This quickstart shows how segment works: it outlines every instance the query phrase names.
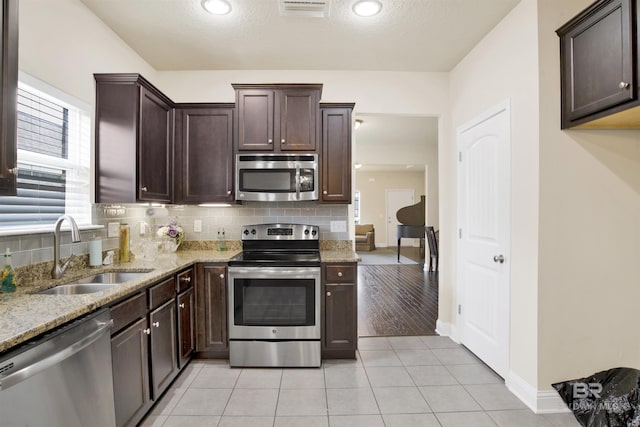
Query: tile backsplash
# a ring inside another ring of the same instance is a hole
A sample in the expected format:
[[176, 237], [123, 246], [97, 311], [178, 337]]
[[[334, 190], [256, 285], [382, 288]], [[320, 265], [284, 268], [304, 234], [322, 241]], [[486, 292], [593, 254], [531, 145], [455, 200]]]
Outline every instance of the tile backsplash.
[[[80, 254], [88, 253], [88, 241], [95, 234], [103, 239], [103, 250], [118, 248], [118, 238], [107, 238], [107, 224], [114, 222], [130, 224], [132, 242], [139, 238], [141, 222], [146, 222], [153, 231], [156, 227], [166, 224], [173, 218], [185, 229], [186, 240], [216, 240], [218, 230], [224, 228], [226, 240], [240, 240], [241, 225], [263, 223], [300, 223], [320, 226], [320, 240], [350, 240], [348, 231], [332, 232], [330, 226], [332, 221], [348, 223], [348, 205], [320, 205], [315, 202], [246, 202], [241, 205], [233, 205], [229, 207], [204, 207], [185, 205], [168, 205], [164, 208], [133, 204], [116, 205], [98, 204], [93, 205], [92, 214], [93, 224], [105, 226], [99, 229], [81, 231], [82, 242], [72, 244], [69, 231], [61, 232], [61, 257], [66, 259], [71, 253]], [[4, 252], [5, 248], [9, 248], [13, 254], [13, 263], [16, 267], [53, 260], [53, 224], [50, 232], [8, 236], [0, 236], [0, 251]], [[196, 220], [201, 222], [201, 232], [194, 231], [194, 224]]]

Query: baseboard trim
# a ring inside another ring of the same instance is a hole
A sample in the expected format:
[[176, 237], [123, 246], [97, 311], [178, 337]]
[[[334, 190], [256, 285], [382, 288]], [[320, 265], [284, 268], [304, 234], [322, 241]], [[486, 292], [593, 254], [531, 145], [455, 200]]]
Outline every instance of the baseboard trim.
[[538, 390], [512, 371], [510, 371], [505, 381], [507, 388], [535, 413], [540, 414], [561, 413], [570, 412], [566, 405], [555, 391], [550, 391], [546, 390], [542, 391]]
[[457, 330], [456, 325], [437, 319], [436, 323], [436, 327], [435, 332], [442, 336], [447, 336], [457, 343], [460, 342], [457, 335]]

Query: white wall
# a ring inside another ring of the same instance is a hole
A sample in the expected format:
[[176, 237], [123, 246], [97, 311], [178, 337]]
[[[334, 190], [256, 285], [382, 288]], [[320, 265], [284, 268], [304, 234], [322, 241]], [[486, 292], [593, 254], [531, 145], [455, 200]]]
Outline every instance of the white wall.
[[93, 106], [96, 94], [93, 73], [116, 72], [140, 73], [153, 81], [156, 71], [78, 0], [20, 0], [19, 9], [19, 69]]
[[414, 189], [414, 203], [419, 203], [421, 195], [424, 195], [425, 174], [422, 172], [356, 171], [356, 189], [360, 191], [361, 195], [360, 203], [361, 211], [361, 224], [373, 224], [376, 231], [376, 246], [396, 246], [398, 241], [387, 242], [387, 231], [386, 190], [391, 189]]
[[[511, 264], [511, 328], [510, 369], [527, 383], [535, 387], [537, 379], [537, 273], [538, 171], [537, 26], [536, 0], [524, 0], [451, 71], [451, 126], [447, 129], [449, 140], [440, 150], [440, 156], [447, 159], [441, 163], [441, 204], [448, 206], [446, 212], [441, 210], [441, 228], [447, 230], [447, 241], [455, 243], [456, 199], [456, 129], [492, 107], [506, 100], [511, 101], [511, 174], [511, 216], [512, 226], [511, 254], [506, 256]], [[443, 246], [444, 253], [441, 265], [444, 271], [449, 272], [450, 279], [440, 284], [439, 318], [442, 322], [456, 322], [453, 308], [456, 304], [454, 275], [456, 248]]]
[[539, 299], [539, 362], [538, 383], [539, 389], [549, 389], [552, 382], [587, 376], [598, 371], [621, 366], [640, 368], [640, 340], [638, 330], [638, 302], [640, 298], [640, 275], [638, 267], [640, 254], [640, 131], [560, 130], [559, 65], [559, 42], [554, 30], [590, 4], [592, 0], [539, 0], [540, 28], [540, 191]]

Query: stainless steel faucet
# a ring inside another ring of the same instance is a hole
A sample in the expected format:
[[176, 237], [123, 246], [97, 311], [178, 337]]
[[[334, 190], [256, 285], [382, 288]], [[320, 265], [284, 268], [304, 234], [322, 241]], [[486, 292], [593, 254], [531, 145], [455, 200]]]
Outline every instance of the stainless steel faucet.
[[62, 222], [66, 220], [70, 223], [71, 229], [71, 236], [73, 244], [81, 241], [80, 232], [74, 219], [70, 216], [66, 215], [62, 215], [56, 221], [54, 233], [54, 266], [51, 273], [53, 279], [58, 279], [63, 277], [65, 271], [74, 257], [76, 256], [73, 253], [61, 266], [60, 261], [60, 230]]

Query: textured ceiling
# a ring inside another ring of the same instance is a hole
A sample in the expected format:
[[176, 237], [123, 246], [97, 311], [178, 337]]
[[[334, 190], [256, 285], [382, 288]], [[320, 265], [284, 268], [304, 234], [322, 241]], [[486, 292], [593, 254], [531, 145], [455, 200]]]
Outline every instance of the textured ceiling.
[[80, 0], [140, 55], [157, 70], [277, 69], [415, 71], [450, 71], [481, 38], [503, 18], [520, 0], [381, 0], [384, 5], [381, 14], [368, 18], [355, 17], [351, 9], [355, 0], [332, 0], [329, 18], [280, 17], [277, 0], [228, 0], [232, 5], [232, 13], [222, 16], [215, 16], [203, 11], [200, 0]]

